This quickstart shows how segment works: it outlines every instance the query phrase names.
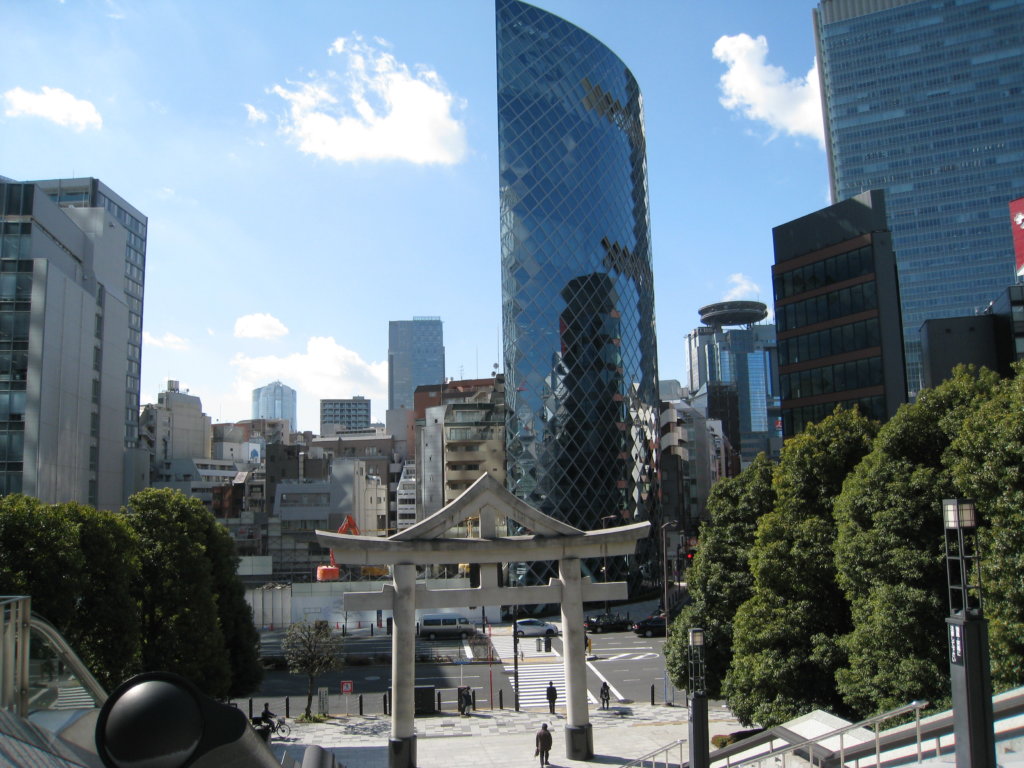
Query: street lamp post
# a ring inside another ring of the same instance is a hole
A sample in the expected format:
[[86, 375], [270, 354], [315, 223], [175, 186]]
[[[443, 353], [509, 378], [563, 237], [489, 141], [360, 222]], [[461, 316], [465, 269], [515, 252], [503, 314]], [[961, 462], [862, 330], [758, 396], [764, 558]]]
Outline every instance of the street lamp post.
[[676, 526], [676, 521], [671, 521], [661, 525], [663, 580], [663, 607], [665, 615], [666, 627], [666, 637], [668, 637], [669, 626], [670, 622], [669, 603], [669, 580], [667, 550], [667, 528]]
[[987, 623], [983, 615], [983, 602], [981, 578], [981, 553], [977, 535], [978, 518], [975, 503], [970, 499], [942, 499], [945, 536], [945, 552], [949, 606], [948, 629], [951, 688], [954, 716], [955, 753], [958, 768], [992, 768], [996, 767]]
[[704, 648], [705, 636], [704, 629], [692, 627], [689, 631], [689, 677], [691, 690], [688, 745], [689, 749], [689, 768], [710, 768], [709, 752], [708, 702], [706, 689]]

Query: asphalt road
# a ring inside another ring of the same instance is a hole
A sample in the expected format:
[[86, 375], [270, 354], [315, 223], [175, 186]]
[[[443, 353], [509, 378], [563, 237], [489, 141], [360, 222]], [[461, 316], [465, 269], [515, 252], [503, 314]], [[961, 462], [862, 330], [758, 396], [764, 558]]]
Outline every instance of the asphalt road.
[[[663, 653], [664, 638], [639, 638], [631, 631], [591, 634], [592, 654], [588, 659], [588, 690], [594, 703], [602, 682], [607, 680], [612, 690], [612, 703], [651, 702], [652, 686], [655, 702], [683, 703], [683, 695], [666, 684]], [[417, 640], [416, 685], [434, 687], [441, 694], [441, 708], [455, 710], [456, 690], [459, 685], [470, 685], [477, 697], [477, 708], [512, 708], [514, 700], [513, 676], [499, 663], [458, 663], [467, 658], [463, 641], [451, 640]], [[391, 663], [384, 661], [391, 652], [390, 637], [376, 633], [374, 637], [350, 637], [346, 641], [346, 654], [359, 659], [361, 663], [349, 664], [343, 670], [318, 676], [314, 685], [314, 707], [317, 689], [326, 688], [330, 696], [331, 711], [358, 712], [360, 695], [364, 713], [383, 713], [384, 695], [390, 686]], [[307, 688], [307, 679], [283, 670], [266, 670], [260, 692], [252, 698], [279, 702], [271, 709], [284, 711], [283, 697], [290, 697], [292, 712], [303, 706]], [[520, 665], [520, 697], [526, 707], [540, 695], [548, 677], [557, 673], [557, 665], [561, 663], [561, 638], [555, 638], [553, 646], [556, 655], [549, 660], [555, 665], [556, 672], [543, 671], [531, 663]], [[341, 695], [341, 681], [351, 681], [353, 693], [347, 698]], [[541, 674], [545, 679], [533, 679], [530, 673]]]

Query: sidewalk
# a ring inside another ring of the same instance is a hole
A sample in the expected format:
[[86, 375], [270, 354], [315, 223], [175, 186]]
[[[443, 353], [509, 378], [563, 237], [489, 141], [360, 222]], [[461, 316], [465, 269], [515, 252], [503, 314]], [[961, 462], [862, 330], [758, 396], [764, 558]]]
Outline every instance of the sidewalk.
[[[417, 749], [417, 766], [421, 768], [449, 768], [460, 761], [503, 768], [535, 768], [537, 761], [533, 754], [534, 732], [546, 721], [554, 733], [555, 741], [551, 755], [552, 765], [582, 765], [585, 761], [567, 761], [565, 757], [565, 718], [563, 709], [554, 716], [539, 711], [483, 710], [466, 717], [446, 714], [416, 717]], [[590, 719], [593, 729], [595, 756], [589, 763], [619, 765], [686, 738], [688, 730], [687, 708], [642, 704], [612, 706], [609, 710], [590, 709]], [[292, 723], [292, 733], [288, 740], [273, 739], [271, 745], [276, 755], [288, 754], [300, 761], [306, 745], [317, 745], [330, 750], [346, 768], [387, 768], [387, 747], [391, 719], [378, 715], [333, 718], [324, 724], [307, 725]], [[742, 727], [727, 710], [718, 707], [709, 712], [709, 728], [711, 736], [738, 730]], [[686, 743], [669, 753], [668, 761], [677, 764], [688, 759]]]

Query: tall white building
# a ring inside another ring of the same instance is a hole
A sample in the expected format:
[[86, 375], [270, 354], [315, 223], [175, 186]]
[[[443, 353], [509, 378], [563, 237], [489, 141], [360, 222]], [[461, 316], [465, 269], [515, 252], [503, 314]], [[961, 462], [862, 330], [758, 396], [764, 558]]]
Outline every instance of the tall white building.
[[22, 492], [48, 503], [75, 501], [117, 510], [135, 490], [144, 487], [147, 458], [138, 448], [139, 399], [147, 218], [96, 178], [0, 183], [0, 494]]

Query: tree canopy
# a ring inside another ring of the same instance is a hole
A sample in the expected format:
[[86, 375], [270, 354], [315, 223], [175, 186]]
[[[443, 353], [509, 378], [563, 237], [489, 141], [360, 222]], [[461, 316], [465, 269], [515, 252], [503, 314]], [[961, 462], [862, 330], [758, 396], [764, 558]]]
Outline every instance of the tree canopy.
[[743, 722], [772, 726], [817, 707], [843, 714], [847, 711], [834, 686], [835, 671], [843, 661], [839, 639], [850, 630], [850, 614], [837, 584], [832, 546], [836, 535], [832, 506], [846, 476], [869, 450], [878, 426], [855, 410], [839, 408], [830, 416], [787, 442], [772, 480], [775, 496], [772, 510], [760, 518], [749, 559], [753, 581], [752, 596], [737, 609], [734, 621], [732, 660], [723, 688], [735, 715]]
[[54, 623], [108, 691], [139, 671], [162, 670], [180, 672], [211, 696], [243, 695], [256, 689], [262, 674], [257, 658], [258, 638], [236, 569], [238, 563], [231, 538], [199, 501], [175, 491], [149, 489], [131, 497], [128, 513], [102, 512], [77, 503], [47, 505], [29, 496], [13, 495], [0, 498], [0, 593], [30, 595], [34, 612]]

